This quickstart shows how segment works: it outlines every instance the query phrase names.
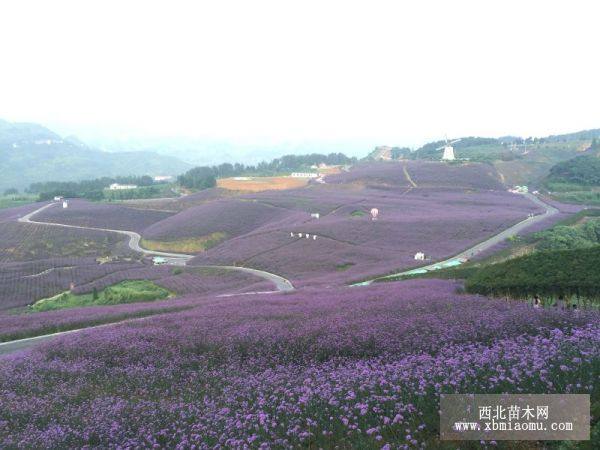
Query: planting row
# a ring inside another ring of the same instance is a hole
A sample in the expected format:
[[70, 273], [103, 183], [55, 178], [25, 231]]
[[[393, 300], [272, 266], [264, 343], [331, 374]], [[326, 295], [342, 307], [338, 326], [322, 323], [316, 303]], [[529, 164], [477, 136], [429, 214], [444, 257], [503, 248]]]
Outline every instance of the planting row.
[[215, 302], [199, 299], [196, 308], [139, 322], [67, 336], [25, 354], [0, 359], [0, 447], [78, 447], [261, 448], [283, 447], [438, 448], [439, 393], [458, 392], [498, 393], [503, 392], [586, 393], [599, 400], [594, 378], [600, 368], [600, 332], [597, 313], [536, 310], [521, 304], [509, 304], [480, 297], [454, 295], [454, 283], [433, 280], [420, 280], [375, 287], [227, 299]]
[[31, 220], [42, 222], [47, 222], [87, 227], [112, 229], [132, 231], [141, 231], [151, 225], [172, 215], [172, 213], [147, 209], [132, 208], [116, 204], [95, 203], [79, 199], [74, 199], [68, 201], [68, 208], [64, 209], [61, 204], [56, 204], [36, 214]]
[[[330, 281], [346, 281], [418, 265], [413, 256], [420, 251], [433, 260], [448, 257], [499, 232], [524, 218], [529, 214], [539, 212], [539, 208], [524, 197], [506, 192], [477, 192], [467, 193], [453, 190], [419, 189], [404, 193], [367, 189], [347, 193], [344, 199], [337, 197], [338, 206], [318, 219], [311, 219], [307, 213], [296, 213], [279, 222], [269, 223], [248, 234], [226, 241], [193, 259], [190, 264], [238, 264], [274, 272], [298, 280], [319, 277], [329, 277]], [[377, 220], [371, 220], [370, 210], [376, 206], [380, 212]], [[318, 237], [308, 240], [297, 237], [300, 232]]]
[[59, 257], [71, 257], [104, 256], [117, 253], [122, 254], [131, 253], [127, 245], [127, 237], [114, 233], [82, 229], [65, 228], [52, 226], [14, 222], [0, 223], [0, 263], [23, 261], [29, 261]]

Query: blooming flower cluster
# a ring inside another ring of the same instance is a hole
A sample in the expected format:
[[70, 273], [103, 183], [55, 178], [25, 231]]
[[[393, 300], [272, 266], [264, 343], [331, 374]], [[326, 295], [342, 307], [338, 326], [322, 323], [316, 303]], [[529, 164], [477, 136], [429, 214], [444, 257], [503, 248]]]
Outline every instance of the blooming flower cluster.
[[455, 296], [453, 282], [437, 280], [414, 280], [367, 288], [347, 288], [200, 301], [195, 308], [134, 323], [81, 333], [46, 343], [35, 350], [0, 358], [0, 447], [89, 448], [280, 448], [299, 446], [315, 448], [437, 448], [439, 394], [443, 393], [558, 392], [590, 393], [594, 402], [599, 398], [595, 384], [600, 367], [600, 328], [597, 312], [536, 310], [519, 303], [508, 303], [477, 296]]
[[37, 213], [33, 219], [39, 222], [47, 222], [89, 227], [134, 231], [140, 231], [157, 222], [167, 218], [174, 213], [149, 209], [132, 208], [118, 204], [112, 204], [92, 202], [81, 199], [70, 199], [68, 209], [63, 209], [58, 204]]
[[[470, 246], [516, 223], [537, 211], [537, 207], [524, 197], [501, 191], [469, 191], [452, 189], [420, 188], [409, 191], [394, 188], [376, 189], [367, 187], [352, 189], [339, 186], [322, 185], [300, 191], [284, 191], [277, 199], [273, 194], [263, 193], [253, 195], [247, 203], [255, 211], [262, 211], [269, 220], [256, 229], [248, 228], [240, 235], [202, 253], [192, 260], [190, 264], [241, 264], [251, 267], [274, 272], [300, 282], [321, 277], [339, 284], [418, 265], [413, 256], [419, 251], [434, 259], [449, 257]], [[237, 201], [230, 200], [190, 209], [150, 227], [148, 232], [169, 223], [174, 226], [181, 216], [183, 223], [204, 227], [202, 233], [221, 231], [225, 225], [226, 211], [235, 210]], [[220, 219], [215, 223], [188, 217], [193, 210], [210, 212], [208, 207]], [[303, 232], [318, 236], [316, 241], [290, 237], [290, 232]], [[380, 210], [378, 220], [372, 222], [369, 211], [375, 206]], [[304, 210], [322, 213], [320, 219], [312, 221]], [[269, 210], [256, 205], [271, 204]], [[340, 267], [348, 267], [341, 272]]]

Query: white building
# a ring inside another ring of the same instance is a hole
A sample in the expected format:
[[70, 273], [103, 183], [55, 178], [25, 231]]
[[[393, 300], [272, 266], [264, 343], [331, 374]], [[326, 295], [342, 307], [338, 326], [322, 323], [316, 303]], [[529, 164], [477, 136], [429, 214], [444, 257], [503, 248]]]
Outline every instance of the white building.
[[425, 260], [425, 254], [422, 252], [418, 252], [414, 255], [414, 259], [417, 260]]
[[172, 180], [173, 178], [172, 176], [164, 175], [160, 175], [158, 176], [154, 176], [153, 179], [156, 182], [167, 182]]
[[311, 213], [311, 218], [319, 219], [320, 217], [320, 213]]
[[139, 186], [135, 185], [128, 185], [116, 183], [114, 183], [109, 186], [110, 191], [111, 190], [120, 190], [135, 189]]
[[514, 193], [518, 193], [522, 194], [524, 193], [528, 193], [528, 186], [521, 186], [517, 185], [513, 187], [515, 188], [509, 189], [509, 192]]
[[295, 172], [291, 174], [292, 177], [297, 178], [316, 178], [320, 175], [318, 173], [300, 172]]
[[54, 199], [55, 202], [59, 202], [63, 201], [64, 198], [61, 196], [55, 196]]
[[65, 199], [62, 203], [63, 209], [69, 208], [68, 207], [68, 203]]

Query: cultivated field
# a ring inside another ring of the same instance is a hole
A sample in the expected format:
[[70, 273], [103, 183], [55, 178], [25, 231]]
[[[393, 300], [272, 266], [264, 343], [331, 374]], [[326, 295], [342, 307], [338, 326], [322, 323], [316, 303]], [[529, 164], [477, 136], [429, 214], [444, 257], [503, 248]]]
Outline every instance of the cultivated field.
[[[234, 447], [396, 448], [400, 446], [438, 448], [438, 403], [441, 392], [495, 392], [592, 393], [600, 359], [600, 331], [597, 314], [534, 310], [525, 305], [455, 294], [453, 282], [424, 280], [366, 288], [345, 288], [329, 291], [200, 301], [196, 308], [125, 325], [65, 337], [27, 354], [4, 358], [0, 376], [0, 445], [56, 448], [90, 446], [108, 448], [120, 445], [135, 447], [197, 448]], [[29, 395], [32, 385], [38, 394]]]
[[172, 215], [172, 213], [147, 209], [140, 209], [114, 204], [94, 203], [77, 199], [69, 201], [68, 209], [64, 209], [58, 203], [42, 211], [35, 216], [35, 221], [57, 223], [87, 227], [123, 230], [139, 232], [153, 224]]
[[[413, 258], [420, 251], [433, 261], [448, 258], [543, 210], [524, 196], [507, 192], [492, 165], [411, 161], [398, 163], [368, 163], [325, 177], [325, 181], [291, 189], [237, 192], [219, 187], [178, 198], [111, 204], [71, 201], [68, 209], [53, 205], [31, 219], [79, 226], [135, 231], [142, 236], [141, 245], [157, 250], [196, 253], [185, 266], [153, 265], [150, 257], [130, 250], [127, 237], [112, 232], [17, 222], [20, 217], [39, 208], [40, 204], [0, 210], [0, 342], [82, 328], [95, 327], [42, 342], [32, 349], [4, 354], [0, 344], [0, 448], [369, 448], [457, 448], [438, 440], [440, 394], [455, 392], [587, 393], [598, 405], [597, 375], [600, 368], [599, 312], [532, 308], [525, 303], [464, 294], [461, 283], [431, 278], [348, 288], [349, 283], [428, 263]], [[27, 305], [68, 291], [81, 302], [99, 299], [123, 282], [140, 280], [127, 286], [152, 286], [162, 294], [153, 301], [137, 301], [133, 292], [129, 303], [83, 306], [36, 313]], [[279, 294], [271, 283], [249, 273], [208, 266], [224, 265], [260, 269], [289, 278], [297, 290]], [[536, 230], [578, 210], [558, 204], [561, 213], [532, 227]], [[537, 448], [517, 443], [511, 449]], [[380, 211], [375, 221], [370, 214], [373, 207]]]
[[[264, 193], [243, 197], [251, 200], [248, 208], [264, 217], [271, 214], [273, 218], [257, 227], [258, 221], [236, 233], [234, 239], [229, 239], [198, 256], [190, 264], [237, 264], [276, 272], [297, 281], [322, 277], [327, 283], [352, 281], [365, 276], [381, 274], [418, 265], [413, 256], [420, 250], [434, 260], [451, 256], [540, 210], [526, 198], [500, 190], [490, 190], [498, 181], [481, 173], [479, 183], [484, 188], [474, 189], [472, 185], [478, 178], [472, 177], [467, 188], [413, 188], [403, 174], [402, 166], [391, 164], [392, 169], [375, 177], [368, 172], [364, 177], [357, 177], [350, 172], [351, 185], [317, 185], [307, 189], [287, 191], [282, 195]], [[427, 170], [415, 171], [414, 179], [427, 180], [429, 170], [426, 165]], [[451, 172], [440, 183], [446, 184], [456, 177], [463, 185], [462, 179]], [[376, 221], [371, 220], [370, 209], [377, 207], [380, 215]], [[312, 219], [309, 213], [320, 213], [320, 219]], [[251, 215], [246, 215], [237, 223], [251, 219]], [[318, 239], [305, 238], [306, 233]], [[261, 205], [268, 205], [273, 209], [267, 210]], [[174, 222], [177, 216], [167, 220]], [[346, 175], [341, 173], [336, 179]]]
[[0, 224], [0, 262], [31, 261], [56, 257], [69, 257], [104, 256], [112, 254], [126, 254], [130, 252], [127, 247], [124, 236], [108, 232], [83, 229], [76, 229], [8, 221]]
[[271, 190], [282, 190], [302, 187], [308, 184], [309, 178], [295, 178], [288, 176], [282, 176], [278, 177], [237, 177], [218, 179], [217, 186], [224, 189], [243, 192], [257, 192]]

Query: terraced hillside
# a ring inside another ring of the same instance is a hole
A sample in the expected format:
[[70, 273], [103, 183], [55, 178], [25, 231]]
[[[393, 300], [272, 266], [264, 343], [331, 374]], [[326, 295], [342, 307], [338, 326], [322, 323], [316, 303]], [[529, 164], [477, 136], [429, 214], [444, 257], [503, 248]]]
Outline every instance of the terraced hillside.
[[[234, 264], [274, 271], [295, 280], [304, 281], [317, 277], [329, 283], [347, 281], [364, 275], [380, 274], [417, 265], [414, 256], [419, 250], [434, 259], [447, 257], [521, 220], [529, 214], [539, 212], [539, 208], [523, 197], [505, 192], [493, 167], [482, 164], [451, 165], [416, 161], [405, 163], [372, 163], [357, 166], [349, 172], [327, 177], [327, 184], [311, 186], [303, 189], [243, 196], [249, 210], [266, 217], [265, 203], [273, 208], [272, 218], [243, 233], [239, 232], [193, 259], [189, 264]], [[371, 220], [370, 210], [375, 207], [379, 210], [378, 220]], [[311, 218], [310, 213], [320, 213], [320, 219]], [[178, 216], [173, 216], [169, 221], [174, 223]]]
[[[454, 282], [435, 280], [419, 280], [362, 288], [338, 288], [317, 292], [308, 290], [291, 294], [227, 298], [183, 297], [178, 301], [196, 304], [194, 308], [115, 326], [69, 335], [45, 344], [31, 353], [0, 359], [0, 446], [5, 448], [46, 446], [50, 448], [85, 447], [115, 448], [124, 443], [133, 447], [177, 448], [182, 443], [200, 448], [336, 447], [345, 448], [445, 448], [439, 438], [439, 398], [442, 393], [468, 391], [476, 386], [479, 393], [521, 392], [560, 393], [569, 385], [568, 392], [590, 394], [593, 402], [599, 401], [594, 385], [600, 356], [600, 332], [597, 312], [583, 311], [577, 315], [561, 310], [536, 310], [522, 303], [513, 304], [480, 296], [456, 295]], [[511, 443], [511, 448], [532, 448]], [[131, 313], [137, 306], [124, 305]]]
[[73, 199], [68, 202], [68, 208], [64, 209], [58, 204], [37, 213], [35, 220], [41, 222], [48, 222], [95, 228], [103, 228], [134, 231], [141, 231], [159, 221], [170, 217], [173, 213], [148, 209], [142, 209], [129, 207], [118, 204], [95, 203], [79, 199]]
[[[296, 446], [390, 448], [392, 443], [438, 448], [439, 394], [478, 387], [480, 392], [524, 391], [558, 393], [565, 384], [575, 393], [596, 393], [590, 388], [598, 363], [598, 313], [593, 311], [535, 310], [523, 302], [514, 303], [460, 293], [455, 281], [421, 279], [363, 287], [344, 287], [346, 283], [425, 263], [413, 259], [420, 250], [435, 261], [453, 255], [542, 209], [523, 195], [508, 193], [492, 165], [413, 161], [396, 163], [368, 163], [299, 189], [232, 195], [213, 189], [177, 199], [111, 205], [72, 200], [68, 209], [50, 206], [31, 218], [53, 225], [18, 222], [22, 217], [40, 208], [40, 204], [0, 211], [0, 391], [0, 447], [115, 447], [122, 444], [144, 447], [175, 447], [183, 442], [202, 447]], [[142, 245], [181, 245], [197, 253], [185, 266], [153, 265], [150, 258], [129, 248], [129, 236], [103, 229], [139, 231]], [[272, 282], [221, 265], [263, 269], [292, 279], [296, 292], [276, 293]], [[161, 296], [147, 298], [133, 286], [152, 286]], [[81, 329], [85, 330], [50, 338], [46, 334]], [[577, 357], [579, 370], [564, 370]], [[374, 207], [380, 212], [375, 221], [370, 214]], [[42, 311], [45, 305], [64, 309]], [[33, 350], [17, 350], [38, 343]]]
[[[217, 188], [177, 199], [159, 200], [142, 207], [143, 202], [128, 204], [105, 204], [73, 199], [65, 210], [57, 204], [40, 211], [35, 217], [36, 221], [95, 228], [137, 231], [142, 235], [141, 245], [152, 250], [197, 253], [190, 266], [235, 265], [263, 270], [287, 277], [301, 285], [315, 283], [338, 284], [423, 264], [413, 258], [418, 251], [435, 260], [449, 257], [538, 211], [538, 207], [525, 198], [505, 191], [493, 166], [471, 163], [451, 165], [427, 161], [409, 161], [398, 163], [362, 163], [345, 172], [329, 176], [324, 184], [314, 183], [304, 188], [232, 196]], [[99, 288], [128, 279], [166, 279], [163, 270], [139, 267], [141, 256], [129, 249], [127, 236], [104, 231], [21, 223], [17, 220], [40, 205], [2, 210], [0, 227], [4, 237], [0, 250], [5, 266], [4, 305], [11, 306], [23, 305], [73, 286], [76, 291], [87, 285]], [[39, 274], [17, 288], [7, 288], [20, 270], [22, 277]], [[378, 220], [371, 220], [371, 208], [379, 209]], [[174, 279], [173, 283], [185, 280], [186, 276]]]

